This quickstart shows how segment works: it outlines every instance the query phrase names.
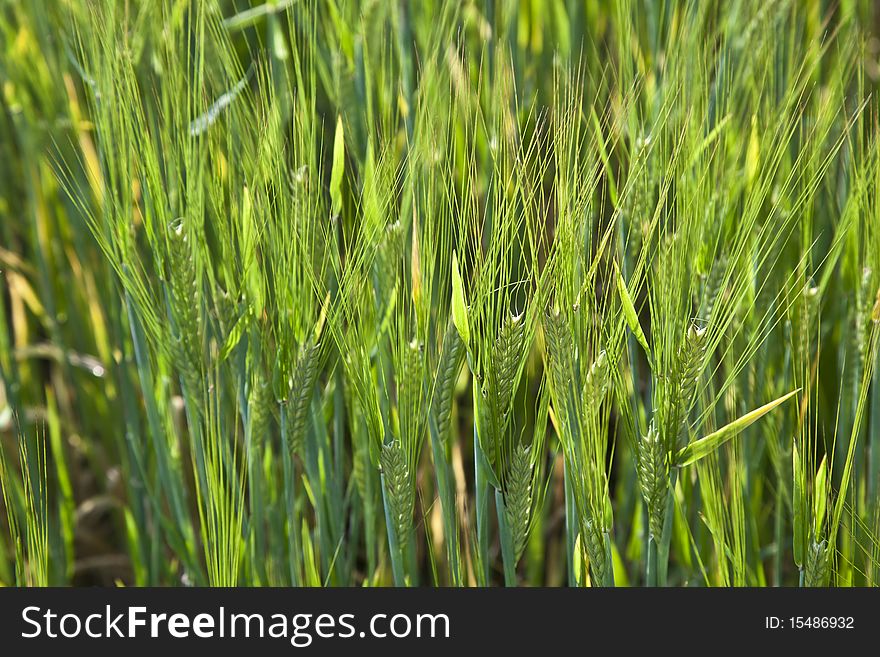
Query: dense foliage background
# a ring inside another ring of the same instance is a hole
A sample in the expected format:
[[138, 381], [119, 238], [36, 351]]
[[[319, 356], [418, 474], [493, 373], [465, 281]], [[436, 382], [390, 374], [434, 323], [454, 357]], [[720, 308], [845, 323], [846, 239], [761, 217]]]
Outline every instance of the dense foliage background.
[[877, 139], [878, 11], [870, 0], [688, 2], [548, 0], [285, 0], [250, 5], [244, 0], [0, 0], [0, 482], [0, 584], [142, 585], [876, 585], [880, 576], [880, 375], [875, 365], [880, 337], [880, 151]]

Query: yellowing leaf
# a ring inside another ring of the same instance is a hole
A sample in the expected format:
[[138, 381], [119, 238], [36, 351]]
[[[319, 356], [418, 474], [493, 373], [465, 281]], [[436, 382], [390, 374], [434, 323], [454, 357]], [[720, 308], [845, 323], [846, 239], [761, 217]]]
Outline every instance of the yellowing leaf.
[[880, 288], [878, 288], [876, 299], [875, 303], [872, 310], [872, 321], [876, 322], [880, 322]]
[[677, 453], [676, 465], [685, 466], [693, 463], [711, 453], [764, 415], [795, 395], [799, 391], [795, 390], [746, 414], [703, 438], [691, 443]]
[[13, 271], [7, 271], [7, 279], [10, 293], [22, 301], [37, 318], [45, 318], [46, 312], [36, 292], [25, 277]]
[[342, 205], [342, 195], [341, 190], [344, 173], [345, 163], [344, 134], [343, 124], [341, 116], [339, 114], [335, 133], [330, 185], [331, 210], [334, 215], [338, 215], [341, 211]]
[[452, 270], [452, 316], [453, 322], [462, 340], [468, 348], [470, 344], [469, 337], [469, 327], [467, 309], [462, 280], [459, 268], [456, 251], [453, 251]]
[[331, 300], [331, 296], [328, 291], [324, 299], [320, 315], [314, 330], [314, 338], [317, 343], [319, 341], [326, 321]]
[[748, 182], [751, 183], [754, 179], [758, 170], [760, 151], [760, 145], [757, 126], [757, 120], [754, 114], [751, 121], [751, 128], [749, 140], [747, 148], [745, 169]]
[[411, 254], [411, 259], [412, 297], [414, 305], [418, 308], [421, 297], [421, 271], [419, 237], [419, 226], [418, 215], [415, 209], [415, 203], [413, 209], [412, 239]]
[[824, 526], [829, 491], [828, 488], [828, 479], [827, 454], [823, 459], [816, 474], [814, 481], [813, 495], [814, 509], [814, 535], [817, 542], [822, 534], [822, 530]]

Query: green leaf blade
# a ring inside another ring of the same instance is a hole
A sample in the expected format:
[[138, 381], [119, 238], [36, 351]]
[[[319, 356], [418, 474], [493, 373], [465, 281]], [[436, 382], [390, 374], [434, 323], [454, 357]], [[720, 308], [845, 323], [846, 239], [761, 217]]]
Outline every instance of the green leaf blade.
[[692, 464], [711, 453], [763, 416], [795, 395], [799, 390], [794, 390], [779, 398], [749, 412], [718, 430], [700, 439], [689, 444], [678, 452], [676, 456], [676, 465], [682, 467]]
[[653, 359], [651, 349], [648, 343], [639, 321], [637, 312], [622, 275], [615, 262], [615, 270], [618, 293], [621, 301], [625, 320], [628, 326], [645, 352], [649, 362], [653, 369]]
[[334, 139], [333, 155], [330, 184], [331, 208], [333, 214], [337, 215], [341, 212], [342, 204], [342, 183], [344, 175], [345, 161], [344, 129], [341, 115], [338, 115]]
[[453, 250], [452, 263], [452, 314], [453, 322], [462, 340], [468, 349], [470, 346], [470, 338], [468, 317], [463, 285], [456, 252]]

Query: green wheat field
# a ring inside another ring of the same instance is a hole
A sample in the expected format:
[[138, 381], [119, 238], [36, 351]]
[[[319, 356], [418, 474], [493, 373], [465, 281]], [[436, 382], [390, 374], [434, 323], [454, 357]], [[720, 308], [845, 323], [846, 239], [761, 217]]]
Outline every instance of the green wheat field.
[[646, 0], [274, 0], [0, 0], [0, 584], [10, 586], [876, 586], [880, 581], [880, 131], [880, 9], [868, 0], [756, 0], [657, 2]]

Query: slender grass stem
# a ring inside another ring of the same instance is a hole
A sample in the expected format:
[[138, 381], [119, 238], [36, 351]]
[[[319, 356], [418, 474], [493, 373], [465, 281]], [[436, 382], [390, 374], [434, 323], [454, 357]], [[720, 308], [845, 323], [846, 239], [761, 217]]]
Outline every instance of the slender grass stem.
[[250, 527], [253, 533], [253, 545], [251, 559], [251, 564], [258, 582], [267, 582], [267, 577], [265, 567], [262, 557], [266, 552], [265, 523], [265, 510], [263, 496], [261, 465], [261, 457], [262, 451], [254, 440], [252, 435], [248, 439], [247, 459], [248, 497], [251, 509]]
[[645, 572], [646, 574], [646, 587], [655, 587], [658, 585], [657, 578], [657, 569], [658, 553], [656, 539], [651, 535], [649, 535], [647, 547]]
[[868, 449], [869, 457], [868, 478], [867, 489], [867, 500], [880, 500], [880, 489], [878, 485], [880, 481], [880, 368], [875, 364], [871, 384], [871, 408], [869, 424], [870, 428], [869, 432], [870, 440]]
[[490, 565], [489, 554], [489, 501], [491, 484], [489, 482], [488, 470], [489, 466], [481, 449], [476, 426], [474, 431], [475, 496], [477, 533], [477, 548], [479, 560], [479, 566], [477, 576], [479, 586], [487, 586], [489, 582], [489, 569]]
[[407, 586], [404, 567], [405, 560], [405, 556], [400, 547], [400, 542], [395, 528], [396, 524], [393, 517], [393, 511], [391, 508], [391, 503], [388, 497], [384, 472], [381, 476], [384, 510], [388, 542], [389, 554], [391, 561], [394, 585], [398, 587], [403, 587]]
[[516, 567], [516, 558], [514, 548], [513, 541], [507, 521], [506, 510], [502, 492], [496, 489], [495, 494], [496, 513], [498, 520], [499, 536], [501, 547], [505, 584], [508, 588], [517, 586]]
[[602, 586], [609, 587], [615, 587], [614, 564], [611, 538], [609, 532], [604, 532], [603, 534], [605, 549], [606, 570], [605, 579]]
[[784, 501], [784, 488], [778, 483], [774, 508], [775, 517], [774, 522], [773, 578], [773, 584], [776, 588], [782, 585], [783, 542], [785, 504]]
[[674, 514], [675, 510], [674, 505], [675, 488], [678, 474], [677, 470], [673, 469], [670, 473], [669, 486], [666, 502], [666, 510], [665, 514], [661, 540], [657, 548], [657, 586], [667, 586], [667, 579], [670, 549], [674, 519]]
[[287, 413], [286, 404], [281, 404], [280, 409], [281, 439], [281, 458], [283, 471], [284, 503], [290, 540], [287, 548], [288, 575], [293, 586], [301, 586], [303, 582], [303, 566], [302, 562], [303, 554], [300, 542], [300, 520], [297, 502], [299, 498], [297, 479], [296, 466], [293, 456], [288, 448], [289, 443]]
[[451, 466], [446, 457], [442, 439], [438, 434], [436, 421], [432, 415], [429, 419], [429, 431], [433, 460], [444, 525], [444, 540], [449, 567], [451, 582], [453, 586], [461, 586], [462, 580], [459, 552], [459, 543], [458, 524], [456, 518], [454, 476]]
[[566, 549], [566, 559], [568, 582], [569, 587], [577, 587], [579, 584], [575, 571], [575, 553], [577, 536], [579, 528], [572, 489], [569, 481], [568, 466], [564, 464], [563, 469], [564, 485], [565, 507], [565, 527]]

